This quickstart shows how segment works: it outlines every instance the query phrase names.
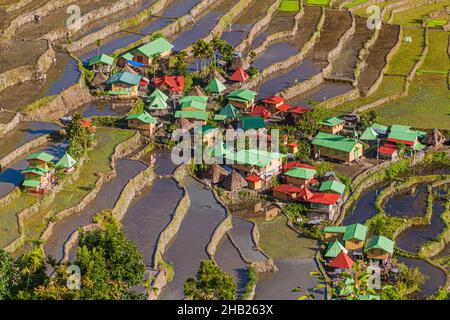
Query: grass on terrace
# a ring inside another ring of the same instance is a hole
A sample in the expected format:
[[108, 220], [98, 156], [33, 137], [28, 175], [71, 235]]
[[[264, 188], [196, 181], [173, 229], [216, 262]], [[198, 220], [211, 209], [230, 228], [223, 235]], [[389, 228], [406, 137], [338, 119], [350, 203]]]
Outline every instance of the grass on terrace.
[[423, 18], [428, 14], [434, 11], [442, 9], [449, 5], [450, 5], [450, 0], [449, 0], [438, 3], [429, 5], [422, 6], [415, 8], [409, 9], [402, 12], [399, 12], [394, 15], [393, 23], [396, 24], [412, 26], [422, 25]]
[[359, 5], [366, 3], [369, 0], [354, 0], [354, 1], [349, 3], [344, 6], [345, 9], [350, 9]]
[[[27, 240], [36, 239], [45, 228], [49, 218], [58, 212], [76, 205], [92, 188], [95, 184], [98, 178], [98, 173], [105, 173], [111, 170], [110, 159], [116, 145], [130, 138], [136, 132], [128, 130], [121, 130], [100, 128], [97, 132], [98, 137], [97, 146], [89, 154], [90, 161], [86, 163], [78, 180], [57, 194], [53, 202], [47, 206], [43, 207], [24, 221], [24, 229]], [[27, 194], [23, 193], [20, 197], [7, 206], [0, 209], [0, 224], [2, 228], [0, 235], [0, 247], [4, 247], [18, 237], [17, 214], [39, 200], [39, 196]]]
[[420, 128], [431, 128], [448, 129], [450, 126], [450, 90], [448, 90], [447, 75], [417, 75], [410, 88], [408, 97], [403, 98], [384, 105], [376, 110], [380, 116], [380, 122], [389, 125], [395, 123], [409, 125]]
[[329, 7], [330, 3], [330, 0], [305, 0], [305, 4], [310, 5], [324, 6]]
[[[370, 5], [368, 5], [354, 11], [354, 14], [364, 17], [372, 16], [373, 12], [368, 12], [367, 10], [369, 6]], [[384, 8], [384, 7], [390, 4], [401, 1], [402, 0], [391, 0], [382, 2], [374, 4], [379, 7], [381, 12]], [[383, 18], [384, 21], [388, 16], [387, 11], [386, 14]]]
[[298, 12], [300, 9], [300, 5], [299, 0], [283, 0], [280, 5], [279, 9], [280, 11], [291, 12]]
[[252, 219], [257, 225], [260, 234], [259, 245], [263, 251], [272, 258], [301, 258], [312, 257], [317, 249], [318, 245], [317, 240], [305, 238], [300, 235], [286, 225], [287, 218], [283, 215], [270, 222], [267, 222], [263, 219]]
[[450, 58], [448, 54], [448, 49], [450, 32], [441, 31], [435, 30], [429, 30], [429, 51], [426, 57], [424, 62], [420, 68], [422, 70], [429, 70], [442, 71], [447, 72], [450, 68]]

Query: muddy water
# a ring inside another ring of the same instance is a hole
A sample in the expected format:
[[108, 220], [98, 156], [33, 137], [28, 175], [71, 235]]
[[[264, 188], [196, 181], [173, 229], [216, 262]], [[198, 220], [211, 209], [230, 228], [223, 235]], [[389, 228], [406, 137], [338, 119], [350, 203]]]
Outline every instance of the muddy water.
[[311, 60], [305, 59], [300, 65], [293, 68], [289, 71], [280, 75], [276, 75], [263, 83], [259, 86], [258, 91], [258, 99], [262, 99], [276, 94], [281, 91], [285, 88], [293, 85], [299, 83], [303, 82], [308, 79], [315, 74], [321, 71], [321, 65], [313, 64]]
[[307, 291], [308, 294], [312, 292], [317, 300], [324, 300], [324, 294], [323, 290], [314, 293], [313, 288], [320, 283], [314, 276], [310, 276], [310, 271], [318, 269], [313, 259], [309, 258], [304, 259], [277, 259], [274, 261], [279, 270], [276, 272], [260, 273], [254, 299], [257, 300], [295, 300], [300, 296], [304, 295], [305, 293], [292, 292], [296, 287], [300, 287]]
[[369, 219], [376, 215], [378, 212], [375, 206], [375, 202], [378, 195], [387, 185], [385, 184], [379, 184], [372, 187], [363, 193], [362, 195], [350, 209], [343, 221], [343, 225], [348, 225], [356, 223], [360, 223], [363, 224]]
[[262, 31], [254, 40], [251, 46], [251, 49], [254, 49], [260, 46], [269, 35], [281, 32], [291, 31], [294, 26], [296, 12], [284, 12], [277, 10], [273, 15], [271, 21], [267, 27], [267, 28]]
[[174, 49], [180, 51], [188, 47], [192, 44], [199, 39], [206, 37], [210, 32], [216, 25], [219, 19], [231, 8], [237, 3], [237, 0], [227, 0], [225, 1], [221, 1], [219, 5], [212, 9], [206, 14], [190, 29], [176, 36], [176, 39], [173, 41]]
[[240, 250], [247, 262], [263, 261], [267, 259], [265, 255], [260, 251], [256, 249], [256, 245], [252, 236], [252, 231], [254, 226], [252, 222], [238, 217], [233, 217], [233, 227], [231, 231], [230, 230], [230, 235], [233, 240], [235, 244]]
[[137, 246], [139, 250], [144, 257], [144, 262], [146, 266], [153, 267], [153, 257], [158, 238], [160, 234], [170, 221], [178, 203], [183, 194], [182, 189], [178, 188], [177, 184], [173, 179], [155, 180], [152, 187], [145, 191], [133, 201], [133, 203], [122, 220], [122, 224], [127, 238], [133, 241]]
[[234, 277], [236, 283], [237, 291], [237, 298], [239, 299], [242, 295], [245, 289], [245, 287], [248, 281], [247, 265], [241, 257], [238, 251], [226, 236], [220, 245], [219, 245], [216, 253], [214, 258], [216, 262], [225, 272]]
[[445, 209], [443, 201], [434, 200], [433, 205], [433, 212], [430, 224], [426, 226], [420, 227], [413, 227], [403, 232], [397, 237], [396, 241], [396, 245], [400, 248], [407, 251], [412, 252], [418, 252], [421, 246], [427, 242], [432, 240], [435, 238], [444, 230], [445, 226], [441, 218], [441, 216]]
[[77, 61], [73, 59], [69, 59], [62, 74], [56, 81], [52, 82], [48, 90], [46, 91], [45, 96], [51, 96], [59, 93], [71, 86], [77, 83], [81, 75], [80, 70], [79, 72]]
[[428, 277], [422, 287], [422, 291], [418, 295], [418, 299], [423, 299], [429, 296], [434, 294], [440, 287], [445, 285], [446, 281], [446, 277], [445, 272], [437, 268], [423, 260], [407, 258], [403, 257], [397, 257], [398, 262], [403, 263], [410, 268], [418, 268], [422, 274], [426, 275]]
[[54, 123], [42, 122], [21, 122], [14, 130], [8, 133], [2, 137], [0, 144], [0, 158], [4, 157], [26, 143], [33, 140], [38, 138], [43, 135], [48, 134], [54, 133], [60, 129], [60, 127]]
[[80, 113], [83, 117], [106, 116], [124, 116], [130, 109], [130, 107], [124, 107], [120, 106], [117, 107], [113, 104], [108, 102], [100, 101], [96, 101], [85, 105], [70, 113], [71, 114], [76, 112]]
[[395, 195], [388, 200], [384, 206], [384, 210], [388, 213], [389, 216], [402, 217], [406, 217], [423, 216], [426, 214], [427, 196], [427, 185], [418, 185], [414, 194], [411, 194], [411, 189], [408, 190], [399, 194]]
[[58, 142], [45, 147], [38, 148], [27, 154], [14, 162], [3, 171], [0, 174], [0, 198], [4, 197], [12, 191], [17, 186], [23, 181], [24, 177], [21, 171], [28, 167], [28, 163], [25, 158], [31, 153], [41, 151], [46, 152], [54, 156], [53, 162], [56, 162], [64, 155], [68, 144], [67, 140], [62, 142]]
[[[112, 208], [119, 196], [123, 188], [129, 181], [133, 177], [146, 167], [144, 164], [138, 161], [124, 160], [118, 160], [116, 163], [117, 176], [104, 185], [93, 201], [88, 205], [86, 209], [79, 213], [74, 214], [62, 220], [57, 223], [51, 236], [44, 246], [45, 252], [48, 257], [50, 255], [58, 259], [62, 258], [63, 246], [64, 244], [70, 236], [78, 227], [92, 223], [92, 217], [98, 212], [105, 209]], [[70, 254], [72, 260], [75, 255], [75, 250], [72, 250], [71, 255]]]
[[142, 158], [143, 161], [150, 165], [155, 165], [155, 173], [158, 175], [169, 175], [173, 174], [175, 170], [178, 166], [173, 163], [171, 159], [171, 150], [156, 150], [150, 153], [149, 153]]
[[280, 42], [282, 43], [277, 43], [270, 46], [266, 49], [262, 55], [255, 60], [254, 64], [260, 71], [267, 67], [275, 63], [286, 59], [293, 55], [297, 54], [300, 50], [295, 46], [294, 46], [289, 43], [285, 42]]
[[195, 277], [195, 275], [198, 270], [201, 260], [209, 258], [206, 252], [206, 247], [210, 240], [215, 228], [225, 218], [226, 214], [225, 210], [215, 199], [212, 193], [204, 188], [200, 183], [191, 178], [187, 178], [186, 183], [191, 202], [189, 210], [173, 243], [166, 253], [165, 260], [174, 266], [175, 273], [173, 281], [168, 284], [161, 295], [161, 299], [166, 300], [178, 300], [184, 298], [183, 287], [186, 280], [191, 277]]
[[310, 101], [319, 102], [323, 102], [335, 97], [343, 94], [353, 89], [353, 87], [351, 84], [345, 83], [326, 82], [307, 92], [291, 99], [289, 102], [294, 105], [301, 105], [305, 106], [310, 104], [307, 103]]

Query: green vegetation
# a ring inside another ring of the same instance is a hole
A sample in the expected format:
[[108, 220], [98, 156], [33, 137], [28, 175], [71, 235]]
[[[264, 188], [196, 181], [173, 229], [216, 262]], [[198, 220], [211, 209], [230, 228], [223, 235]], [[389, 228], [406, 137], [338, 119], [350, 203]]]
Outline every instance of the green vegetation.
[[258, 274], [255, 267], [251, 265], [247, 267], [247, 273], [248, 281], [245, 287], [245, 288], [244, 292], [242, 296], [242, 300], [247, 300], [252, 292], [258, 281]]
[[273, 258], [300, 258], [313, 257], [317, 248], [318, 244], [317, 240], [305, 238], [300, 235], [294, 230], [287, 226], [287, 219], [285, 216], [281, 216], [270, 222], [267, 222], [263, 219], [255, 219], [253, 220], [257, 225], [260, 235], [259, 244], [262, 250], [269, 256]]
[[23, 110], [24, 113], [30, 112], [36, 110], [37, 110], [48, 104], [56, 98], [56, 95], [51, 95], [53, 96], [47, 96], [40, 99], [24, 107]]
[[388, 285], [383, 288], [381, 298], [383, 300], [404, 300], [408, 299], [409, 295], [413, 293], [421, 290], [421, 287], [425, 281], [425, 276], [420, 272], [418, 268], [409, 268], [403, 264], [398, 264], [400, 272], [399, 274], [398, 281], [393, 285]]
[[202, 260], [195, 279], [191, 278], [187, 279], [184, 285], [184, 293], [189, 299], [196, 300], [236, 300], [236, 284], [233, 277], [225, 272], [211, 260]]
[[[389, 65], [387, 73], [389, 74], [402, 75], [406, 76], [417, 62], [423, 49], [424, 43], [424, 35], [425, 31], [421, 28], [416, 29], [410, 28], [403, 28], [403, 36], [401, 46]], [[405, 39], [407, 37], [411, 37], [412, 42], [406, 42]]]
[[305, 4], [310, 5], [324, 6], [329, 7], [330, 3], [330, 0], [305, 0]]
[[421, 6], [414, 8], [409, 9], [395, 14], [394, 17], [393, 23], [402, 25], [407, 26], [413, 26], [422, 25], [423, 20], [426, 16], [428, 14], [434, 11], [442, 9], [449, 5], [450, 5], [450, 1], [448, 0], [433, 4]]
[[300, 9], [300, 5], [299, 0], [283, 0], [280, 5], [279, 9], [280, 11], [291, 12], [298, 12]]
[[350, 9], [359, 5], [363, 4], [367, 2], [367, 0], [354, 0], [354, 1], [349, 3], [344, 6], [345, 9]]
[[442, 71], [446, 74], [450, 68], [450, 58], [448, 54], [448, 49], [450, 32], [437, 31], [429, 30], [429, 51], [426, 57], [424, 62], [420, 68], [424, 70], [438, 70]]
[[439, 18], [435, 19], [430, 19], [426, 21], [427, 28], [428, 27], [434, 28], [437, 27], [442, 27], [446, 25], [448, 21], [447, 19], [443, 18]]
[[377, 111], [380, 117], [380, 122], [387, 125], [398, 124], [410, 125], [419, 128], [431, 128], [448, 129], [449, 117], [448, 101], [450, 101], [450, 91], [448, 90], [447, 77], [440, 75], [418, 75], [410, 87], [409, 96], [383, 105]]

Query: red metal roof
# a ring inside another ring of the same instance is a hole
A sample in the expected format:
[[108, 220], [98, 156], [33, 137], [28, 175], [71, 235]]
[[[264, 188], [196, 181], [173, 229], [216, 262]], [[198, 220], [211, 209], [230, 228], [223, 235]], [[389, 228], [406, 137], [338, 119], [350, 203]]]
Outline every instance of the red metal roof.
[[313, 196], [307, 199], [307, 202], [314, 203], [324, 204], [329, 205], [334, 205], [339, 200], [340, 196], [339, 194], [323, 193], [313, 193]]
[[280, 111], [285, 112], [290, 111], [288, 110], [292, 109], [292, 106], [287, 104], [283, 104], [277, 107], [275, 108]]
[[398, 143], [402, 143], [408, 146], [413, 146], [415, 143], [415, 141], [400, 140], [398, 139], [388, 138], [387, 141], [389, 142]]
[[283, 165], [283, 171], [287, 171], [294, 168], [300, 168], [313, 169], [317, 169], [313, 166], [307, 165], [308, 164], [303, 164], [297, 161], [290, 161], [292, 162], [287, 162], [287, 163]]
[[282, 184], [272, 189], [273, 191], [277, 191], [283, 193], [289, 194], [301, 192], [299, 191], [303, 190], [299, 188], [291, 185]]
[[158, 77], [154, 79], [154, 83], [156, 88], [159, 88], [164, 85], [168, 87], [168, 90], [172, 92], [179, 93], [183, 91], [184, 90], [185, 78], [182, 76], [164, 76], [162, 77]]
[[308, 201], [310, 199], [314, 196], [314, 193], [307, 188], [305, 187], [306, 188], [302, 188], [298, 196], [298, 198], [300, 198], [304, 200], [304, 201]]
[[311, 109], [307, 107], [303, 107], [299, 106], [300, 107], [295, 107], [289, 110], [290, 113], [301, 114], [307, 113], [307, 112], [311, 111]]
[[239, 66], [230, 78], [230, 80], [238, 82], [244, 82], [249, 79], [249, 75], [240, 67]]
[[261, 178], [258, 176], [254, 175], [250, 175], [245, 179], [251, 182], [255, 182], [254, 183], [261, 181]]
[[272, 113], [262, 106], [260, 105], [256, 105], [254, 109], [250, 115], [251, 116], [259, 116], [265, 119], [270, 117], [271, 115], [272, 117]]
[[386, 144], [382, 146], [378, 149], [378, 152], [385, 155], [389, 155], [392, 156], [397, 150], [396, 146], [391, 144]]
[[295, 142], [290, 142], [292, 143], [288, 143], [287, 145], [292, 147], [296, 147], [299, 145]]
[[273, 97], [269, 97], [261, 101], [265, 103], [272, 104], [276, 105], [285, 101], [287, 100], [283, 98], [278, 96], [271, 96]]
[[341, 251], [336, 258], [331, 261], [330, 266], [337, 268], [350, 269], [351, 269], [354, 263], [354, 261], [343, 251]]

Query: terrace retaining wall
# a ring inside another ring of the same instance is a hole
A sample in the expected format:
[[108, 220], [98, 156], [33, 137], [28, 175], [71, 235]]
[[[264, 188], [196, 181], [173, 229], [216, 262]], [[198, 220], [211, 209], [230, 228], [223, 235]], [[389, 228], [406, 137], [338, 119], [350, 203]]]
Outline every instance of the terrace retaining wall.
[[64, 27], [58, 28], [53, 30], [41, 37], [41, 39], [47, 39], [53, 42], [60, 39], [65, 37], [69, 38], [71, 36], [76, 33], [84, 27], [91, 23], [109, 16], [123, 10], [136, 4], [143, 0], [116, 0], [116, 1], [103, 7], [99, 8], [81, 16], [78, 29], [71, 29]]
[[47, 50], [39, 56], [36, 62], [36, 65], [28, 65], [19, 67], [3, 72], [0, 76], [0, 91], [12, 86], [29, 81], [39, 79], [42, 75], [46, 73], [49, 68], [56, 63], [56, 53], [53, 49], [51, 42], [47, 40]]
[[[7, 123], [3, 124], [0, 124], [0, 137], [16, 128], [22, 119], [22, 115], [20, 113], [16, 113], [12, 119]], [[1, 164], [0, 166], [1, 168]]]
[[278, 9], [282, 1], [283, 0], [276, 0], [266, 11], [265, 16], [252, 26], [246, 38], [242, 42], [237, 45], [235, 49], [239, 52], [243, 52], [249, 47], [256, 37], [264, 28], [268, 26], [272, 19], [273, 15]]
[[227, 215], [227, 216], [215, 229], [209, 243], [208, 244], [206, 250], [211, 260], [215, 261], [214, 257], [215, 257], [216, 252], [219, 245], [226, 234], [228, 232], [233, 228], [232, 217], [232, 215]]
[[396, 13], [399, 13], [411, 9], [423, 6], [434, 4], [438, 4], [447, 0], [417, 0], [413, 2], [411, 1], [406, 1], [408, 2], [402, 4], [401, 7], [395, 8], [391, 11], [390, 16], [388, 23], [392, 23], [394, 19]]
[[11, 13], [15, 11], [17, 11], [27, 6], [35, 0], [21, 0], [14, 3], [7, 5], [0, 6], [0, 12], [5, 13]]

